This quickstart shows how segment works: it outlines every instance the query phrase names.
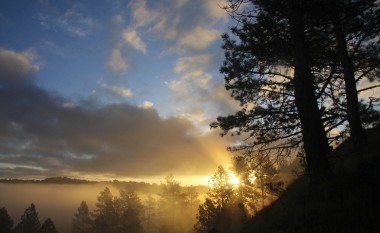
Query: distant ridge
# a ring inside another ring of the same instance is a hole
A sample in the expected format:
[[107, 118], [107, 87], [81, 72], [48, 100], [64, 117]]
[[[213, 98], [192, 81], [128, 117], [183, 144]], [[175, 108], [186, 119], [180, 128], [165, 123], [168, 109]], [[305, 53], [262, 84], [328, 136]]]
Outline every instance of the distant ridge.
[[[54, 184], [67, 185], [69, 184], [74, 185], [78, 185], [89, 184], [94, 185], [99, 184], [108, 186], [109, 185], [113, 185], [114, 187], [121, 188], [127, 186], [131, 188], [136, 191], [147, 193], [157, 193], [159, 188], [162, 184], [151, 183], [131, 181], [120, 181], [116, 180], [110, 181], [93, 181], [81, 179], [65, 177], [49, 177], [41, 180], [35, 179], [17, 179], [13, 178], [7, 179], [0, 179], [0, 183], [13, 184]], [[208, 192], [209, 187], [202, 185], [195, 185], [199, 193], [204, 193]]]
[[35, 183], [50, 184], [94, 184], [99, 182], [80, 179], [65, 177], [50, 177], [42, 180], [19, 179], [0, 179], [0, 183], [16, 183], [21, 184], [30, 183], [37, 184]]

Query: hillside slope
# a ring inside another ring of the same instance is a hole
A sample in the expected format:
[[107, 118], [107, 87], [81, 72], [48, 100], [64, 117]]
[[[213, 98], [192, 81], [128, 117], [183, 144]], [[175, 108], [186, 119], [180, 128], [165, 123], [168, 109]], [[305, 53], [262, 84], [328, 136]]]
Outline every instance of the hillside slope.
[[360, 151], [356, 151], [352, 149], [351, 144], [348, 140], [343, 143], [330, 155], [333, 162], [334, 176], [331, 182], [316, 186], [310, 185], [307, 177], [302, 177], [296, 180], [284, 193], [276, 202], [264, 209], [248, 222], [243, 232], [264, 233], [304, 233], [308, 232], [313, 233], [351, 233], [376, 233], [380, 232], [380, 126], [368, 131], [369, 140], [368, 144]]

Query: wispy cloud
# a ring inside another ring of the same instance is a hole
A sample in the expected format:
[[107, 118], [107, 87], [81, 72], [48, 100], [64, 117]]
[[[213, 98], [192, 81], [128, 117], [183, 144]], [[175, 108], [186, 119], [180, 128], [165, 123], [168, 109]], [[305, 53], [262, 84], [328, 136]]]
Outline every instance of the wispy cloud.
[[39, 23], [42, 27], [48, 30], [61, 31], [70, 36], [75, 37], [87, 37], [93, 33], [98, 24], [97, 20], [90, 15], [86, 10], [86, 6], [79, 4], [74, 4], [67, 9], [63, 10], [53, 7], [51, 3], [46, 3], [42, 5], [46, 10], [42, 12], [37, 13], [34, 17]]
[[123, 71], [127, 69], [128, 68], [128, 64], [125, 58], [123, 57], [121, 49], [122, 49], [121, 46], [115, 46], [117, 47], [113, 48], [109, 57], [107, 63], [108, 68], [113, 71]]
[[[218, 6], [223, 4], [221, 0], [217, 1], [205, 1], [167, 0], [148, 7], [146, 1], [138, 1], [129, 5], [132, 13], [133, 19], [132, 24], [130, 27], [138, 29], [143, 29], [151, 33], [161, 39], [175, 41], [177, 49], [170, 49], [173, 51], [179, 51], [181, 47], [185, 47], [185, 49], [203, 49], [207, 47], [219, 37], [221, 33], [219, 30], [215, 29], [216, 24], [223, 20], [223, 15], [227, 14]], [[197, 17], [193, 17], [196, 13]]]
[[[181, 76], [178, 80], [174, 80], [169, 83], [169, 87], [171, 87], [173, 91], [187, 90], [192, 89], [188, 86], [194, 86], [198, 88], [203, 88], [207, 87], [208, 83], [212, 77], [211, 74], [207, 73], [207, 69], [210, 65], [212, 61], [212, 56], [209, 54], [197, 55], [199, 56], [187, 57], [179, 58], [174, 68], [174, 72], [181, 75]], [[185, 85], [188, 87], [180, 87], [180, 85]]]
[[122, 34], [124, 41], [124, 42], [128, 44], [133, 48], [145, 54], [146, 52], [146, 44], [144, 43], [136, 30], [131, 28], [127, 28], [129, 29], [124, 30]]
[[131, 1], [129, 5], [129, 7], [131, 10], [132, 15], [133, 27], [137, 28], [145, 26], [152, 23], [156, 21], [160, 15], [159, 15], [158, 11], [148, 9], [146, 0], [142, 0], [138, 1]]
[[132, 89], [118, 86], [112, 86], [105, 84], [103, 84], [102, 87], [107, 90], [108, 90], [113, 93], [119, 96], [124, 97], [129, 97], [133, 95]]
[[179, 44], [180, 46], [184, 46], [196, 49], [204, 49], [207, 47], [218, 38], [219, 38], [221, 34], [218, 30], [210, 28], [197, 27], [193, 29], [193, 30], [179, 38]]
[[178, 58], [173, 70], [175, 74], [179, 75], [179, 77], [168, 82], [167, 83], [168, 87], [176, 95], [176, 100], [181, 107], [179, 110], [183, 116], [195, 123], [196, 125], [208, 128], [208, 124], [213, 121], [216, 116], [219, 115], [229, 114], [237, 110], [239, 104], [230, 97], [230, 93], [226, 91], [222, 82], [213, 81], [213, 76], [209, 70], [214, 65], [214, 56], [210, 54], [204, 54], [200, 55]]
[[96, 20], [90, 16], [86, 15], [81, 11], [81, 7], [79, 5], [75, 5], [74, 7], [67, 10], [62, 15], [57, 18], [57, 24], [70, 35], [78, 37], [83, 37], [87, 36], [92, 33], [93, 29], [96, 24]]
[[54, 41], [45, 39], [41, 39], [41, 40], [38, 47], [43, 50], [48, 52], [51, 54], [53, 54], [63, 58], [69, 58], [70, 56], [70, 49], [57, 44]]

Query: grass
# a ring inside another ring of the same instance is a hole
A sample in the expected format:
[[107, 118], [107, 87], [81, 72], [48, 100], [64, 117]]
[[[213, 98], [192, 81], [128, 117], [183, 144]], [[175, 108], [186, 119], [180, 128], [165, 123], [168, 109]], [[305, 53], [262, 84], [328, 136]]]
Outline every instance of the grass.
[[334, 173], [333, 179], [327, 183], [322, 184], [318, 186], [311, 185], [307, 177], [300, 177], [290, 185], [281, 197], [269, 206], [261, 211], [248, 222], [242, 232], [265, 233], [337, 233], [380, 233], [380, 128], [378, 127], [367, 131], [368, 143], [360, 152], [353, 149], [349, 140], [345, 141], [336, 149], [332, 152], [331, 157], [334, 161], [333, 167]]

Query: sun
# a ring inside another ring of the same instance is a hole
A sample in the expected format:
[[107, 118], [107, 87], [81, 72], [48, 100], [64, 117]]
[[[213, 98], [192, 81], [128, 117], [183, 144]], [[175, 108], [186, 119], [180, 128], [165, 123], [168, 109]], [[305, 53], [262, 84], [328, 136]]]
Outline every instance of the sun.
[[233, 185], [236, 186], [238, 186], [240, 182], [240, 180], [237, 176], [233, 175], [230, 175], [229, 180], [228, 182]]

